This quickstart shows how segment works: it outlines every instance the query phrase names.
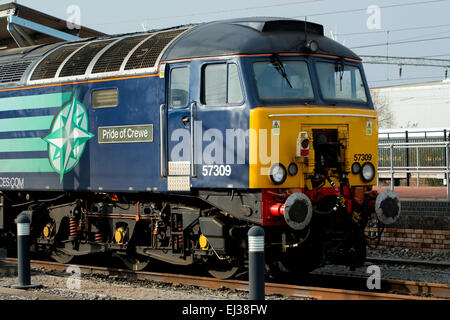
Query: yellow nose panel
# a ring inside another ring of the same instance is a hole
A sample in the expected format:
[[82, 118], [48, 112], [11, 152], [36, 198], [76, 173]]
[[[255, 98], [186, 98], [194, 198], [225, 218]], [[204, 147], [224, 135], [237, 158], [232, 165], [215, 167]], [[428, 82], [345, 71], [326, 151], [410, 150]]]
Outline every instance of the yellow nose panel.
[[[313, 144], [313, 130], [324, 129], [332, 129], [338, 131], [338, 140], [346, 147], [342, 153], [345, 165], [345, 171], [350, 172], [352, 163], [356, 161], [363, 164], [361, 155], [370, 155], [370, 161], [377, 169], [378, 155], [378, 131], [377, 114], [375, 110], [337, 107], [297, 106], [291, 107], [261, 107], [252, 109], [250, 113], [249, 155], [250, 163], [250, 171], [249, 175], [250, 188], [297, 188], [305, 186], [305, 176], [314, 173], [315, 159]], [[279, 185], [274, 184], [270, 178], [270, 167], [277, 163], [281, 163], [287, 170], [290, 163], [296, 163], [299, 169], [297, 174], [291, 177], [288, 172], [285, 181]], [[297, 157], [297, 145], [300, 132], [307, 132], [310, 140], [310, 151], [308, 157]], [[363, 182], [359, 175], [355, 175], [349, 174], [350, 185], [372, 185], [376, 183], [376, 179], [368, 183]]]

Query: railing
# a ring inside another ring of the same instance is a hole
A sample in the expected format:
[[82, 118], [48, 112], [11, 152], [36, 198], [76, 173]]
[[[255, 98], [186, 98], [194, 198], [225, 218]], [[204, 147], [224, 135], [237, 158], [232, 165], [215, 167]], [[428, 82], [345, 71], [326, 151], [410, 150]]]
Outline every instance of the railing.
[[[443, 174], [447, 188], [447, 201], [450, 201], [450, 184], [449, 178], [450, 170], [449, 166], [450, 148], [450, 141], [444, 141], [442, 142], [411, 142], [383, 143], [379, 144], [379, 162], [377, 180], [377, 185], [381, 175], [389, 173], [391, 189], [394, 190], [394, 178], [395, 174], [406, 174], [408, 181], [411, 174], [415, 174], [417, 181], [417, 187], [420, 187], [420, 175], [433, 174], [437, 176]], [[415, 157], [409, 157], [415, 154]], [[403, 162], [406, 158], [406, 164]]]

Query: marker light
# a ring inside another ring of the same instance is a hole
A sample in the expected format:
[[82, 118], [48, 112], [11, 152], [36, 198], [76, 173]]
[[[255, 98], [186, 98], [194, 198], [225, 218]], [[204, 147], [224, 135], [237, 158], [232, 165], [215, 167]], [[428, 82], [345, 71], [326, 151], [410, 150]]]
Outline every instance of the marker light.
[[361, 166], [358, 162], [354, 162], [356, 163], [353, 163], [351, 169], [353, 174], [359, 174], [361, 171]]
[[291, 176], [293, 176], [297, 174], [298, 172], [298, 167], [295, 163], [291, 163], [288, 167], [288, 171]]
[[301, 145], [303, 149], [307, 149], [309, 146], [309, 141], [310, 143], [309, 139], [304, 139], [303, 141], [302, 139]]
[[299, 132], [298, 139], [297, 137], [296, 157], [308, 157], [309, 155], [310, 146], [310, 142], [307, 131], [301, 131], [303, 132]]

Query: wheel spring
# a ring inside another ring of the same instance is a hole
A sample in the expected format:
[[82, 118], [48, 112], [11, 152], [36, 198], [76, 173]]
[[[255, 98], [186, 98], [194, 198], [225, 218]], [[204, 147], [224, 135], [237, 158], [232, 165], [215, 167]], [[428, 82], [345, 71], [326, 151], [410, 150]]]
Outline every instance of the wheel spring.
[[103, 243], [104, 241], [103, 234], [101, 233], [96, 233], [94, 238], [95, 240], [95, 242], [99, 243]]
[[69, 217], [70, 233], [70, 237], [75, 238], [75, 239], [78, 238], [80, 231], [80, 229], [78, 225], [77, 220], [70, 218]]
[[[184, 236], [180, 235], [178, 237], [178, 243], [181, 244], [183, 243], [183, 237]], [[180, 224], [178, 224], [178, 232], [182, 232], [183, 230], [182, 225]]]

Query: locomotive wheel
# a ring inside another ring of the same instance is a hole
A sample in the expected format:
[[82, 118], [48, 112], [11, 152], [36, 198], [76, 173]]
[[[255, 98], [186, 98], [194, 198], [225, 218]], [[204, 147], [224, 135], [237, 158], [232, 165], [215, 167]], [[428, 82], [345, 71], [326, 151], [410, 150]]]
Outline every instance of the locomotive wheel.
[[120, 256], [120, 258], [126, 267], [131, 270], [135, 271], [139, 271], [143, 270], [148, 266], [150, 262], [150, 258], [138, 254], [132, 253], [127, 253], [127, 255], [125, 256]]
[[74, 257], [73, 255], [69, 255], [61, 251], [56, 249], [50, 253], [50, 257], [56, 261], [60, 263], [66, 264], [70, 263], [73, 259]]
[[232, 277], [237, 274], [240, 269], [240, 264], [236, 261], [219, 261], [215, 260], [213, 263], [210, 259], [207, 263], [208, 267], [207, 268], [208, 273], [214, 277], [223, 280], [228, 279]]

